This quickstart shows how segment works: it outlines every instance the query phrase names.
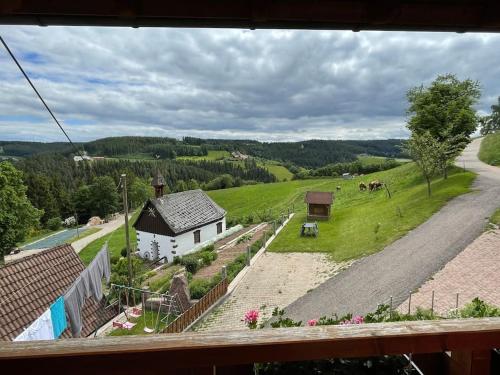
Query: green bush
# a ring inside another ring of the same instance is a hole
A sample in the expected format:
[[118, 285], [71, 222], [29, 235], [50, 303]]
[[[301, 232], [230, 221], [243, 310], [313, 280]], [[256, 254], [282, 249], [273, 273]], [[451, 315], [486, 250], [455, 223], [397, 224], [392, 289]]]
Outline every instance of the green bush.
[[212, 287], [212, 283], [210, 280], [200, 279], [195, 279], [189, 284], [190, 294], [191, 294], [191, 298], [195, 299], [199, 299], [205, 295]]
[[173, 264], [176, 265], [182, 264], [181, 263], [182, 260], [180, 256], [174, 256], [173, 260]]
[[127, 248], [125, 247], [121, 249], [120, 254], [122, 257], [127, 257]]
[[213, 254], [215, 253], [209, 252], [203, 252], [201, 255], [201, 257], [202, 261], [205, 266], [209, 266], [212, 262], [214, 259]]
[[117, 263], [119, 261], [120, 257], [114, 255], [110, 257], [110, 263], [113, 265]]
[[62, 222], [60, 217], [53, 217], [48, 220], [46, 225], [48, 229], [53, 230], [57, 230], [62, 227]]
[[198, 259], [194, 257], [188, 256], [186, 256], [182, 258], [182, 265], [184, 265], [187, 271], [191, 273], [192, 274], [194, 274], [199, 270], [200, 266]]

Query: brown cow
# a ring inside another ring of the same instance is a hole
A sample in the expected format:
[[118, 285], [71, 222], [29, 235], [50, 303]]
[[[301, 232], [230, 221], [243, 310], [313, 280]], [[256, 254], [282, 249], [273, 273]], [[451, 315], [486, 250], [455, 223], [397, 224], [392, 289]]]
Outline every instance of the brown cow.
[[377, 190], [383, 187], [383, 182], [381, 182], [378, 180], [373, 180], [375, 181], [371, 181], [368, 186], [370, 192]]
[[359, 185], [359, 191], [366, 191], [367, 189], [367, 187], [365, 183], [364, 182], [360, 182]]

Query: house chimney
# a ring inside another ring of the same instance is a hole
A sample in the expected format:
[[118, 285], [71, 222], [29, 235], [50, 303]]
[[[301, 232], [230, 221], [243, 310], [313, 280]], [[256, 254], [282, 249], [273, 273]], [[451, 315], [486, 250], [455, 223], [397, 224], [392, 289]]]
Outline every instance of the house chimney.
[[151, 184], [154, 188], [155, 192], [155, 198], [159, 198], [163, 196], [163, 189], [165, 185], [166, 185], [165, 180], [161, 173], [157, 170], [156, 174], [153, 178]]

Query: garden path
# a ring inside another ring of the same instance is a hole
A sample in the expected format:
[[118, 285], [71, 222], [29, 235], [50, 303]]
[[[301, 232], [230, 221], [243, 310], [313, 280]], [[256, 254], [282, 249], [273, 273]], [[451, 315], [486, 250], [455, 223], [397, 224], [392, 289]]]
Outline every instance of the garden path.
[[298, 299], [285, 309], [286, 315], [296, 320], [306, 320], [334, 313], [342, 314], [346, 313], [365, 314], [376, 309], [378, 304], [388, 302], [392, 295], [394, 306], [398, 306], [405, 300], [409, 292], [416, 290], [478, 237], [484, 230], [487, 220], [500, 205], [500, 168], [490, 166], [480, 161], [477, 156], [482, 139], [476, 139], [466, 149], [457, 161], [457, 165], [479, 174], [473, 184], [473, 192], [455, 198], [424, 223], [381, 251], [358, 261], [345, 271], [331, 278], [311, 292]]
[[[224, 239], [215, 243], [215, 247], [217, 250], [217, 259], [209, 266], [201, 268], [197, 273], [193, 275], [193, 279], [209, 279], [217, 274], [221, 272], [223, 266], [230, 263], [239, 256], [246, 253], [246, 248], [261, 238], [265, 230], [269, 228], [268, 224], [264, 223], [259, 225], [253, 225], [250, 229], [245, 227], [243, 231], [238, 231], [236, 235], [228, 236], [233, 238], [228, 241], [227, 238]], [[250, 236], [249, 240], [241, 243], [229, 243], [233, 240], [246, 233]]]
[[458, 308], [462, 308], [473, 299], [477, 297], [490, 304], [500, 306], [500, 273], [498, 269], [500, 262], [500, 229], [485, 232], [430, 279], [411, 297], [411, 305], [407, 299], [398, 309], [403, 313], [407, 313], [409, 305], [413, 314], [419, 306], [430, 310], [432, 303], [432, 295], [434, 291], [434, 301], [433, 308], [435, 312], [442, 316], [446, 316], [450, 310], [457, 308], [457, 292], [458, 294]]
[[275, 307], [283, 308], [292, 302], [320, 284], [343, 268], [347, 267], [350, 263], [333, 263], [327, 255], [318, 253], [265, 253], [258, 258], [228, 298], [199, 324], [195, 327], [195, 331], [213, 331], [245, 329], [245, 325], [242, 320], [246, 311], [253, 309], [259, 310], [260, 314], [259, 322], [269, 319]]

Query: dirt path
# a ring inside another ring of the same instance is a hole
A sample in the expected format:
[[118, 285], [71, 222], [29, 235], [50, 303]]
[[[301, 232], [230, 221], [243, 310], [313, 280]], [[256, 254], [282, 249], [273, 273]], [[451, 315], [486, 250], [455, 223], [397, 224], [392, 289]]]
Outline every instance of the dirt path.
[[[268, 223], [260, 226], [255, 225], [250, 228], [247, 228], [243, 231], [238, 231], [239, 235], [234, 234], [232, 239], [225, 241], [226, 239], [222, 240], [225, 246], [223, 249], [218, 251], [218, 258], [209, 266], [201, 269], [192, 277], [196, 279], [202, 279], [200, 278], [208, 279], [221, 272], [222, 267], [230, 263], [240, 255], [246, 253], [246, 248], [262, 237], [264, 231], [269, 228]], [[248, 241], [237, 244], [227, 246], [227, 243], [236, 238], [240, 235], [248, 231], [249, 229], [253, 231], [251, 232], [252, 238]], [[222, 245], [218, 243], [215, 245], [218, 250]]]
[[473, 185], [475, 191], [455, 198], [427, 221], [378, 253], [359, 260], [347, 270], [330, 279], [286, 308], [287, 315], [298, 320], [305, 320], [336, 312], [340, 314], [349, 312], [363, 314], [374, 310], [379, 303], [387, 302], [392, 295], [395, 306], [399, 305], [405, 300], [409, 292], [417, 289], [478, 237], [484, 229], [486, 220], [500, 205], [500, 169], [482, 163], [477, 156], [481, 140], [477, 139], [470, 144], [459, 159], [457, 165], [476, 172], [478, 176]]

